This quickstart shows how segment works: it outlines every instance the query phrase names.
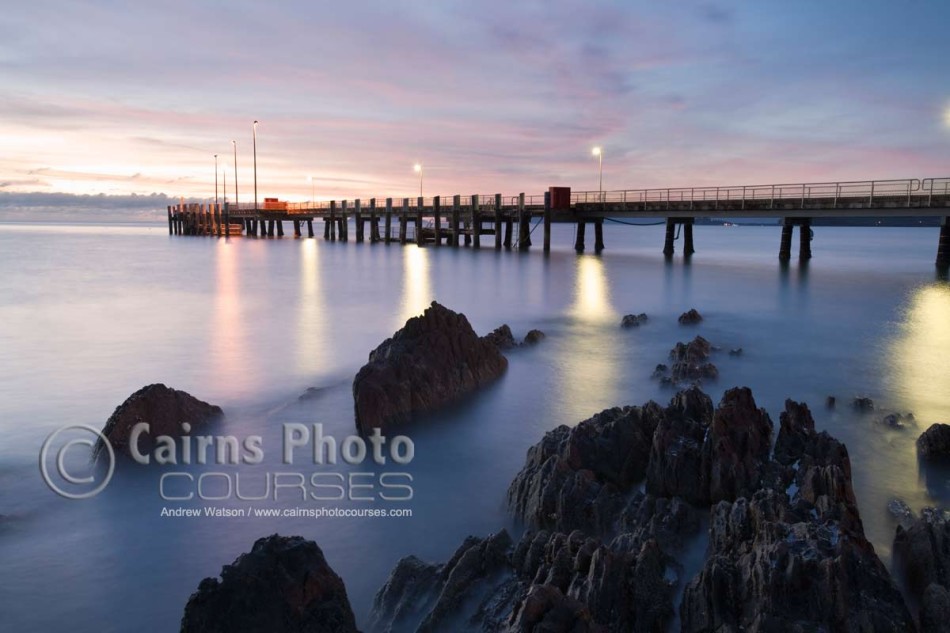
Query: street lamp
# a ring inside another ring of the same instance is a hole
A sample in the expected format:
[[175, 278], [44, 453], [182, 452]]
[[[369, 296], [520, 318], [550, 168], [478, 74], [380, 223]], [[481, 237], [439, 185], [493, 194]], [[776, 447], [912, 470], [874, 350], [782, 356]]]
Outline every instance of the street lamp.
[[602, 200], [603, 197], [603, 174], [602, 170], [603, 162], [603, 153], [602, 148], [598, 146], [592, 149], [592, 156], [598, 157], [599, 163], [599, 193]]
[[258, 121], [254, 120], [252, 128], [253, 132], [253, 155], [254, 177], [254, 204], [255, 212], [258, 208], [257, 183], [256, 145], [256, 132]]
[[314, 178], [312, 175], [308, 177], [311, 184], [311, 208], [315, 208], [315, 197], [314, 193], [315, 189]]
[[423, 167], [421, 163], [416, 163], [414, 166], [414, 171], [419, 174], [420, 181], [420, 197], [424, 196], [423, 195], [423, 180], [424, 172]]
[[233, 149], [234, 153], [234, 185], [235, 189], [234, 200], [235, 207], [237, 208], [239, 204], [238, 193], [237, 160], [236, 141], [232, 140]]

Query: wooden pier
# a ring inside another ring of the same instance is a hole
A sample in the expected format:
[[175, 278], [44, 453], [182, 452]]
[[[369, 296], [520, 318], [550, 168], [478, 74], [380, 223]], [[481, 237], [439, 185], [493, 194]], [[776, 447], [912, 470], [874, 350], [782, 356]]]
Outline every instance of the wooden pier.
[[595, 253], [604, 249], [603, 222], [627, 222], [645, 219], [666, 220], [663, 254], [674, 256], [677, 230], [682, 233], [684, 257], [694, 254], [693, 227], [696, 218], [781, 218], [782, 231], [778, 257], [785, 262], [791, 258], [793, 230], [799, 226], [799, 259], [811, 259], [812, 221], [821, 218], [876, 217], [940, 217], [941, 224], [936, 263], [939, 268], [950, 268], [950, 177], [943, 178], [654, 189], [572, 193], [568, 187], [553, 187], [542, 195], [460, 195], [408, 198], [381, 197], [313, 203], [288, 203], [266, 198], [263, 204], [181, 204], [168, 207], [169, 235], [284, 237], [284, 221], [292, 223], [294, 237], [314, 238], [314, 222], [323, 221], [323, 239], [348, 242], [352, 226], [355, 242], [415, 244], [420, 245], [526, 250], [532, 246], [535, 229], [541, 227], [542, 250], [550, 251], [552, 223], [576, 223], [574, 250], [585, 251], [587, 224], [593, 225]]

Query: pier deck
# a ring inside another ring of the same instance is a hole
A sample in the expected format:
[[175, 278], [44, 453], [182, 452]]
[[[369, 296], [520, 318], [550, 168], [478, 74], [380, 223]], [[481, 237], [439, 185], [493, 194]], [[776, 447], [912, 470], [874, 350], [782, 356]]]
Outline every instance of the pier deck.
[[195, 235], [283, 237], [283, 221], [292, 221], [294, 237], [314, 236], [313, 223], [322, 219], [324, 239], [348, 241], [350, 225], [355, 225], [355, 242], [388, 242], [481, 247], [482, 236], [493, 236], [494, 248], [530, 248], [533, 225], [543, 224], [543, 249], [550, 250], [550, 226], [556, 222], [576, 223], [575, 250], [584, 251], [586, 224], [594, 224], [596, 252], [604, 248], [602, 228], [604, 220], [666, 219], [667, 231], [664, 254], [673, 255], [675, 227], [681, 224], [684, 230], [684, 256], [694, 253], [692, 228], [695, 218], [780, 218], [783, 228], [779, 259], [790, 259], [793, 227], [800, 226], [800, 258], [809, 259], [813, 219], [860, 217], [941, 217], [937, 264], [941, 268], [950, 267], [950, 177], [936, 178], [842, 182], [570, 192], [568, 188], [554, 187], [540, 196], [463, 195], [405, 198], [391, 197], [289, 204], [269, 199], [262, 204], [249, 203], [217, 205], [184, 204], [168, 207], [169, 234]]

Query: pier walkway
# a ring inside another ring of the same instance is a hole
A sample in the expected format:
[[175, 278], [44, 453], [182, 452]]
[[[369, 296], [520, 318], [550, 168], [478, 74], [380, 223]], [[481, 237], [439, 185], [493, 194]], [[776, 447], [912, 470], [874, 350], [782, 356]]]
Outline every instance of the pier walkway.
[[594, 225], [594, 251], [604, 250], [603, 222], [665, 219], [667, 227], [663, 253], [673, 255], [677, 226], [682, 226], [684, 256], [694, 252], [692, 227], [696, 218], [779, 218], [783, 227], [778, 257], [785, 262], [791, 257], [793, 227], [799, 226], [799, 258], [811, 258], [812, 221], [818, 218], [876, 217], [940, 217], [941, 222], [937, 259], [937, 267], [950, 268], [950, 177], [938, 178], [841, 182], [571, 192], [567, 187], [552, 187], [542, 195], [457, 195], [409, 198], [375, 197], [350, 200], [291, 203], [268, 198], [261, 203], [183, 204], [168, 207], [169, 234], [192, 235], [283, 237], [283, 221], [292, 222], [294, 237], [314, 236], [313, 222], [322, 220], [324, 239], [348, 241], [351, 224], [358, 242], [482, 247], [482, 237], [488, 237], [495, 249], [530, 249], [535, 228], [541, 225], [544, 252], [550, 251], [552, 223], [576, 223], [575, 250], [585, 251], [586, 225]]

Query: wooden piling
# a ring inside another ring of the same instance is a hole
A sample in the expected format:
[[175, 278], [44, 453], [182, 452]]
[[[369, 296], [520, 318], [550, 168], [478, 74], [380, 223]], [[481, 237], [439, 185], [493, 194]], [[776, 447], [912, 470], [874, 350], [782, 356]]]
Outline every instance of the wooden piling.
[[347, 214], [348, 204], [348, 200], [343, 200], [341, 204], [340, 213], [340, 224], [339, 228], [340, 240], [344, 242], [348, 242], [348, 219]]
[[675, 222], [673, 218], [667, 218], [666, 225], [666, 229], [665, 242], [663, 252], [665, 256], [670, 257], [674, 254], [675, 250], [674, 240], [675, 242]]
[[460, 195], [454, 195], [453, 200], [452, 218], [451, 222], [452, 240], [452, 246], [457, 248], [460, 244], [460, 240], [459, 236], [460, 230]]
[[329, 242], [330, 236], [330, 232], [332, 221], [328, 218], [324, 218], [324, 239]]
[[506, 249], [510, 249], [512, 246], [513, 220], [511, 216], [511, 212], [505, 217], [505, 226], [504, 230], [505, 232], [503, 244]]
[[938, 269], [943, 270], [950, 268], [950, 217], [944, 217], [942, 221], [939, 235], [937, 256], [936, 261], [936, 265]]
[[384, 224], [385, 238], [385, 243], [389, 244], [391, 241], [392, 207], [392, 198], [387, 198], [386, 200]]
[[356, 226], [356, 242], [360, 243], [364, 242], [364, 228], [361, 210], [361, 203], [360, 199], [356, 199], [354, 203], [354, 215]]
[[277, 230], [277, 236], [280, 237], [284, 237], [284, 233], [282, 220], [279, 219], [275, 221], [275, 222]]
[[525, 195], [523, 192], [519, 194], [518, 211], [518, 246], [519, 250], [527, 250], [530, 245], [529, 226], [530, 228], [530, 216], [527, 214], [525, 206]]
[[583, 220], [578, 220], [576, 228], [575, 247], [575, 251], [579, 253], [583, 252], [585, 249], [585, 244], [586, 222]]
[[435, 240], [435, 246], [439, 248], [442, 244], [441, 215], [441, 201], [440, 196], [435, 196], [433, 200], [434, 236]]
[[380, 241], [378, 219], [376, 212], [376, 199], [371, 197], [370, 202], [370, 242], [372, 243], [376, 243]]
[[174, 234], [172, 206], [167, 206], [168, 222], [169, 236]]
[[550, 191], [544, 192], [544, 206], [543, 229], [543, 253], [550, 253], [551, 239], [551, 226], [552, 220], [551, 197]]
[[682, 222], [684, 239], [684, 257], [689, 257], [695, 253], [693, 235], [694, 218], [687, 218]]
[[301, 230], [300, 220], [293, 220], [294, 237], [299, 239], [302, 235]]
[[810, 260], [812, 256], [811, 249], [812, 232], [811, 227], [811, 218], [806, 218], [801, 220], [799, 227], [800, 248], [799, 259], [805, 261]]
[[780, 247], [779, 260], [782, 262], [788, 262], [791, 257], [791, 253], [792, 235], [794, 227], [793, 223], [789, 218], [785, 218], [783, 221]]
[[594, 220], [595, 242], [595, 253], [600, 253], [605, 249], [603, 237], [603, 218], [598, 218]]
[[495, 195], [494, 216], [494, 243], [496, 251], [502, 249], [502, 195], [499, 193]]
[[481, 220], [479, 204], [479, 195], [474, 193], [471, 197], [471, 222], [473, 242], [474, 248], [480, 248], [481, 244], [480, 236], [481, 232]]
[[424, 245], [423, 227], [424, 198], [420, 196], [417, 198], [417, 202], [415, 218], [415, 233], [416, 243], [419, 247]]
[[329, 226], [330, 224], [329, 232], [330, 240], [336, 241], [336, 201], [330, 201], [330, 217]]
[[403, 198], [403, 209], [399, 219], [399, 243], [405, 246], [407, 239], [407, 225], [409, 209], [409, 198]]
[[314, 237], [313, 223], [313, 219], [312, 218], [308, 218], [306, 222], [307, 222], [308, 235], [309, 239]]

